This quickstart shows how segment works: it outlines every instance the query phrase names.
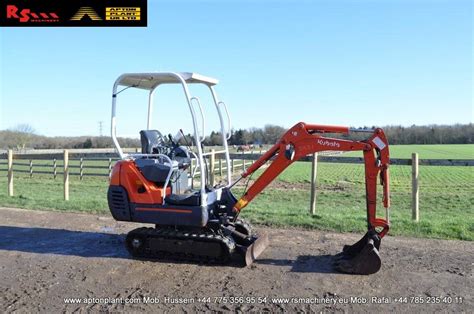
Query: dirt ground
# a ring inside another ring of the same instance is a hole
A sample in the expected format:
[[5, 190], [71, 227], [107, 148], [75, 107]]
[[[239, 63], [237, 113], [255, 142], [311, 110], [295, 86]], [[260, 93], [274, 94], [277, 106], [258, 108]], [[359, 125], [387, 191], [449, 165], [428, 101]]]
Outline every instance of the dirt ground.
[[[473, 290], [474, 243], [470, 242], [420, 239], [387, 236], [382, 242], [381, 253], [383, 264], [380, 272], [369, 276], [346, 275], [333, 272], [331, 265], [332, 255], [338, 253], [344, 243], [354, 243], [361, 235], [311, 231], [257, 228], [269, 234], [271, 245], [252, 266], [244, 268], [235, 266], [212, 266], [184, 263], [141, 261], [130, 259], [123, 245], [124, 234], [138, 225], [115, 222], [111, 217], [103, 216], [0, 208], [0, 311], [5, 312], [94, 312], [103, 311], [150, 312], [243, 311], [269, 311], [273, 312], [290, 311], [318, 312], [322, 311], [361, 312], [371, 311], [420, 312], [446, 311], [453, 312], [473, 312], [472, 294]], [[64, 298], [79, 298], [79, 304], [67, 304]]]

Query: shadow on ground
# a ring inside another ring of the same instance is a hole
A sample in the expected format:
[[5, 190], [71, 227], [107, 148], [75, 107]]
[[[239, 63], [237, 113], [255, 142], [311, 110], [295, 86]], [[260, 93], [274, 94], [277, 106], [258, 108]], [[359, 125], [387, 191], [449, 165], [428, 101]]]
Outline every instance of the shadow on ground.
[[99, 257], [128, 258], [129, 256], [124, 246], [124, 235], [106, 233], [75, 231], [60, 229], [43, 228], [0, 226], [0, 250], [18, 251], [34, 253], [68, 255], [86, 257]]
[[281, 266], [291, 266], [291, 272], [310, 273], [340, 273], [333, 268], [334, 259], [334, 255], [315, 255], [311, 256], [305, 255], [301, 255], [303, 256], [298, 256], [296, 260], [286, 259], [260, 259], [255, 261], [255, 263], [260, 264], [272, 265]]

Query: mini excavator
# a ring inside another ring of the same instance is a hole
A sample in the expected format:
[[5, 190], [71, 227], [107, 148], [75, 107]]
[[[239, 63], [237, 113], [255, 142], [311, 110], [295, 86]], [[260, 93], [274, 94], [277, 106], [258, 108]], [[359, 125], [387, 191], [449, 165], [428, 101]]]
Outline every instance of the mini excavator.
[[[108, 205], [115, 220], [151, 224], [155, 226], [137, 228], [128, 233], [125, 240], [126, 248], [133, 257], [141, 259], [159, 259], [188, 260], [207, 263], [226, 263], [235, 257], [249, 265], [265, 250], [269, 243], [267, 234], [257, 234], [248, 222], [240, 217], [241, 211], [284, 170], [294, 162], [312, 153], [324, 151], [362, 151], [364, 156], [368, 232], [356, 243], [344, 246], [343, 251], [334, 257], [334, 268], [340, 272], [354, 274], [374, 274], [382, 267], [379, 252], [381, 240], [389, 231], [389, 145], [382, 129], [360, 130], [346, 127], [298, 123], [289, 129], [279, 141], [243, 172], [236, 181], [232, 183], [231, 170], [228, 166], [225, 180], [213, 186], [209, 182], [208, 154], [204, 153], [203, 142], [205, 135], [205, 115], [199, 98], [190, 94], [189, 84], [204, 84], [210, 91], [220, 123], [223, 151], [227, 164], [230, 165], [229, 150], [227, 142], [231, 135], [231, 120], [225, 103], [219, 100], [214, 87], [219, 82], [215, 79], [194, 73], [176, 72], [122, 74], [113, 85], [112, 104], [111, 135], [120, 159], [113, 168], [108, 191]], [[157, 88], [165, 84], [179, 84], [184, 92], [184, 101], [189, 108], [194, 128], [192, 144], [187, 143], [182, 130], [175, 136], [166, 136], [151, 127], [153, 102]], [[118, 94], [129, 88], [136, 88], [148, 92], [148, 112], [147, 129], [140, 131], [141, 153], [126, 154], [120, 146], [116, 134], [117, 119], [116, 114]], [[231, 191], [239, 180], [248, 179], [259, 169], [263, 169], [261, 175], [247, 187], [242, 196], [238, 200]], [[369, 132], [367, 139], [362, 141], [326, 137], [326, 134], [349, 134], [355, 132]], [[376, 216], [377, 184], [381, 182], [383, 192], [382, 203], [386, 210], [384, 219]], [[197, 161], [195, 167], [191, 160]]]

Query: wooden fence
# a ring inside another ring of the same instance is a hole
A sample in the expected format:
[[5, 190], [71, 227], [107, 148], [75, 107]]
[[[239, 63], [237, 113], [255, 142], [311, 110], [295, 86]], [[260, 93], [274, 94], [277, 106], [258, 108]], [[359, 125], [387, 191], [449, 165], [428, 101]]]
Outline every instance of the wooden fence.
[[[14, 172], [27, 173], [30, 178], [37, 174], [50, 174], [55, 180], [59, 174], [63, 176], [64, 186], [64, 199], [69, 201], [69, 179], [71, 175], [79, 176], [80, 180], [87, 176], [110, 177], [113, 165], [118, 159], [115, 153], [70, 153], [67, 149], [61, 154], [14, 154], [10, 149], [7, 154], [0, 154], [0, 166], [7, 164], [6, 169], [0, 167], [0, 172], [7, 172], [8, 182], [8, 196], [14, 196], [13, 182], [14, 178]], [[209, 165], [208, 169], [210, 184], [214, 186], [217, 175], [223, 177], [229, 166], [232, 174], [239, 170], [243, 172], [256, 160], [262, 156], [263, 150], [258, 153], [250, 152], [230, 153], [230, 162], [228, 166], [223, 151], [212, 150], [204, 154]], [[411, 159], [391, 159], [391, 165], [410, 165], [412, 169], [412, 181], [411, 185], [412, 195], [412, 220], [419, 222], [419, 165], [446, 166], [474, 166], [474, 160], [448, 159], [419, 159], [417, 153], [413, 153]], [[318, 162], [359, 164], [364, 162], [363, 158], [354, 157], [332, 156], [326, 152], [326, 154], [317, 153], [304, 157], [298, 161], [312, 162], [311, 173], [311, 193], [310, 210], [311, 214], [316, 214], [316, 187]], [[191, 171], [196, 176], [200, 175], [196, 161], [192, 158]], [[85, 161], [102, 161], [107, 165], [87, 165]], [[102, 170], [102, 172], [85, 172], [85, 169]], [[27, 169], [14, 169], [14, 166], [26, 167]], [[45, 160], [52, 160], [52, 164], [44, 164]], [[71, 161], [80, 163], [72, 166]], [[193, 186], [194, 176], [190, 182]], [[44, 168], [50, 168], [50, 171], [45, 171]]]

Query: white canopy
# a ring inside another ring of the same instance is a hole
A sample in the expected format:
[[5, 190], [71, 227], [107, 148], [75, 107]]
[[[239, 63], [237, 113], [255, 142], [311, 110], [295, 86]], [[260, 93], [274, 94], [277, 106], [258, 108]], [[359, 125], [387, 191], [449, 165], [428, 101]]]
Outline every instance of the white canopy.
[[186, 83], [202, 83], [211, 86], [218, 84], [218, 80], [213, 78], [204, 76], [196, 73], [182, 72], [171, 73], [163, 72], [158, 72], [154, 73], [131, 73], [123, 74], [118, 80], [116, 84], [118, 85], [135, 87], [142, 89], [150, 90], [161, 84], [182, 83], [177, 76], [181, 77]]

